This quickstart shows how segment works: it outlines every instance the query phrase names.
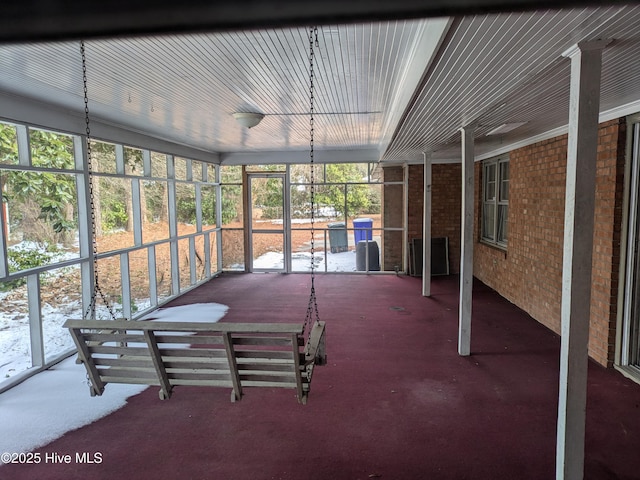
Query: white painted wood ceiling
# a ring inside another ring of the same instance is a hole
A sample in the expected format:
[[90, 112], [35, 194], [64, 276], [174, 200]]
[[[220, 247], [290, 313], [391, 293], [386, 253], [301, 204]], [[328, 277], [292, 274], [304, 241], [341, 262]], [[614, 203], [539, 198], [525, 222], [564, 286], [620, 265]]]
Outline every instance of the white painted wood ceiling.
[[[640, 111], [640, 6], [612, 7], [345, 25], [326, 25], [319, 27], [316, 52], [315, 149], [328, 152], [322, 160], [416, 161], [422, 158], [421, 152], [430, 152], [436, 161], [459, 159], [459, 127], [477, 120], [477, 151], [480, 156], [498, 152], [526, 139], [562, 130], [568, 121], [569, 61], [561, 55], [576, 42], [604, 38], [615, 40], [604, 52], [601, 111], [616, 115]], [[308, 28], [299, 28], [88, 40], [86, 44], [88, 86], [92, 119], [203, 151], [220, 153], [222, 159], [242, 159], [245, 153], [272, 163], [294, 152], [304, 153], [309, 143]], [[79, 116], [83, 108], [82, 68], [78, 41], [43, 44], [0, 45], [0, 95], [26, 97]], [[251, 130], [238, 126], [231, 113], [251, 110], [265, 114], [264, 120]], [[503, 123], [526, 122], [521, 127], [500, 136], [486, 136], [487, 132]], [[0, 110], [0, 118], [19, 119], [19, 112]]]

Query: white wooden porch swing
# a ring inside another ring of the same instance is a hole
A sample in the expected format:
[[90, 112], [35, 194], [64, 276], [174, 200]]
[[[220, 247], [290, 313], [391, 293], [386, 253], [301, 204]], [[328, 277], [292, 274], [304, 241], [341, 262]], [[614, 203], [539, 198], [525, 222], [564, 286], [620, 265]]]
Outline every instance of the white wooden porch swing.
[[[314, 48], [317, 44], [317, 29], [312, 27], [309, 32], [310, 120], [311, 264], [309, 305], [303, 323], [239, 323], [136, 321], [116, 317], [106, 297], [101, 290], [98, 279], [95, 210], [92, 185], [91, 143], [87, 85], [85, 46], [81, 41], [88, 169], [90, 180], [89, 192], [91, 207], [93, 258], [94, 262], [94, 287], [91, 301], [83, 320], [69, 319], [63, 324], [70, 332], [77, 347], [79, 362], [85, 364], [91, 396], [102, 395], [108, 382], [160, 386], [160, 399], [169, 399], [175, 386], [182, 385], [224, 387], [231, 388], [231, 401], [241, 400], [245, 387], [294, 388], [299, 403], [306, 404], [309, 394], [314, 366], [326, 364], [325, 339], [325, 322], [319, 319], [315, 288], [314, 212], [315, 198], [314, 165]], [[98, 296], [102, 298], [111, 316], [111, 320], [95, 320], [95, 309]]]

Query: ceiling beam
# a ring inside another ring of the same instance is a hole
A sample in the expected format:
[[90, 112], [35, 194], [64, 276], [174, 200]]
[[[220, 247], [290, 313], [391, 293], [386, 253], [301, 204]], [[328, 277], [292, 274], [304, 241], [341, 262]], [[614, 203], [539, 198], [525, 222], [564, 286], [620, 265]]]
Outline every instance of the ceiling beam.
[[[310, 163], [310, 155], [308, 150], [289, 150], [285, 151], [243, 152], [224, 153], [220, 154], [220, 161], [221, 165], [247, 165], [270, 164], [299, 164]], [[336, 149], [324, 150], [316, 148], [314, 152], [314, 163], [365, 163], [378, 162], [380, 155], [377, 149], [364, 148], [362, 149], [348, 149], [340, 150]]]
[[416, 37], [410, 56], [406, 61], [407, 66], [398, 85], [382, 130], [382, 136], [379, 148], [381, 152], [385, 152], [397, 131], [401, 126], [407, 112], [416, 99], [415, 97], [419, 87], [428, 74], [430, 68], [437, 56], [441, 46], [454, 20], [450, 17], [427, 19], [422, 23], [419, 33]]
[[[216, 0], [117, 0], [106, 2], [92, 2], [85, 0], [24, 0], [4, 2], [0, 19], [0, 42], [14, 42], [167, 33], [248, 29], [253, 28], [384, 20], [403, 18], [420, 18], [496, 12], [593, 5], [602, 6], [603, 1], [595, 0], [429, 0], [372, 0], [352, 2], [341, 0], [327, 0], [312, 2], [301, 2], [297, 0], [237, 0], [233, 2]], [[607, 0], [608, 4], [636, 4], [639, 0]]]

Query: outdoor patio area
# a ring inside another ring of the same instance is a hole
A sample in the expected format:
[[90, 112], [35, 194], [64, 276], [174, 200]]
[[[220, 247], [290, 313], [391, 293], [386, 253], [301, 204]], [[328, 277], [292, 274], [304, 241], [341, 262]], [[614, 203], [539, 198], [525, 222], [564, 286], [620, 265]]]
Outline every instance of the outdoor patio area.
[[[124, 408], [34, 450], [43, 460], [37, 464], [16, 464], [0, 466], [0, 477], [17, 479], [115, 479], [119, 478], [264, 479], [548, 479], [554, 476], [560, 338], [478, 281], [474, 286], [471, 357], [458, 356], [458, 276], [433, 277], [431, 298], [421, 297], [421, 279], [390, 275], [328, 274], [315, 278], [320, 316], [327, 324], [327, 365], [315, 369], [308, 405], [298, 405], [293, 390], [245, 388], [243, 400], [231, 404], [229, 388], [176, 387], [171, 400], [159, 401], [157, 386], [131, 397]], [[640, 478], [640, 386], [615, 371], [590, 363], [587, 409], [585, 479], [629, 479]], [[306, 311], [310, 278], [306, 274], [223, 274], [174, 301], [173, 306], [213, 301], [230, 307], [222, 322], [303, 322]], [[71, 456], [71, 463], [53, 462], [54, 454]], [[46, 372], [24, 382], [37, 382], [52, 372]], [[103, 397], [116, 390], [109, 384]], [[78, 462], [82, 459], [100, 459], [94, 463]]]

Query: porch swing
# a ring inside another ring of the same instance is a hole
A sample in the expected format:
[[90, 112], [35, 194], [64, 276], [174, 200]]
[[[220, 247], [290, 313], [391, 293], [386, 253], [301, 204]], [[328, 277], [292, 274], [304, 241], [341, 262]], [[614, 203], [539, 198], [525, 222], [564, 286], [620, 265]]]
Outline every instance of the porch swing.
[[[152, 321], [135, 321], [116, 317], [108, 299], [101, 290], [98, 278], [95, 211], [92, 182], [91, 144], [87, 86], [85, 44], [81, 42], [85, 112], [89, 193], [91, 208], [94, 286], [90, 304], [82, 320], [68, 319], [63, 326], [68, 328], [78, 350], [78, 361], [84, 364], [91, 396], [102, 395], [107, 383], [143, 384], [160, 387], [159, 398], [170, 399], [174, 387], [179, 385], [231, 387], [231, 402], [242, 399], [244, 387], [295, 388], [298, 402], [305, 405], [309, 394], [314, 366], [326, 364], [325, 339], [325, 322], [320, 320], [315, 289], [314, 209], [315, 205], [314, 152], [314, 45], [317, 46], [317, 28], [313, 27], [309, 30], [310, 119], [311, 266], [309, 299], [304, 323], [223, 323]], [[109, 312], [111, 320], [95, 320], [97, 297], [102, 299]]]

